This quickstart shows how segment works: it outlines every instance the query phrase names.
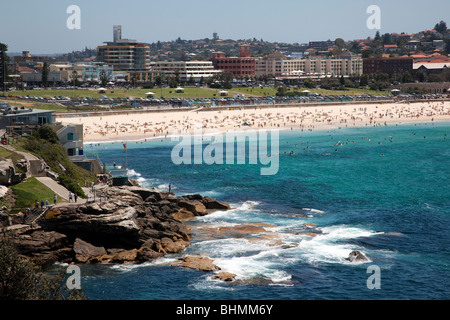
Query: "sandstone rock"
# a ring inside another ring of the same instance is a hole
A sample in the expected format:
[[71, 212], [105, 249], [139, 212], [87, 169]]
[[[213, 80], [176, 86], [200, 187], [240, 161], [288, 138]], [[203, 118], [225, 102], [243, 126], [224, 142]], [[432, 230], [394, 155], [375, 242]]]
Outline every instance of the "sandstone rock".
[[218, 279], [226, 282], [230, 282], [235, 280], [236, 275], [232, 273], [226, 272], [220, 272], [216, 274], [211, 278], [214, 279]]
[[312, 223], [304, 223], [303, 225], [306, 227], [316, 227], [316, 225]]
[[204, 204], [197, 200], [181, 200], [177, 202], [179, 206], [191, 212], [195, 215], [198, 216], [202, 216], [207, 214], [208, 212]]
[[137, 250], [136, 257], [136, 261], [139, 262], [144, 262], [153, 260], [164, 256], [164, 254], [162, 253], [157, 252], [148, 247], [144, 246]]
[[9, 188], [3, 185], [0, 185], [0, 199], [1, 199], [6, 196], [6, 193], [7, 195], [9, 189], [7, 189]]
[[78, 238], [74, 241], [73, 249], [75, 253], [75, 257], [78, 262], [85, 263], [89, 261], [91, 259], [97, 256], [102, 256], [107, 254], [105, 248], [101, 247], [97, 247], [85, 241]]
[[152, 196], [156, 198], [158, 202], [159, 201], [163, 199], [162, 198], [161, 193], [155, 190], [153, 190], [145, 188], [133, 186], [129, 187], [128, 187], [125, 189], [133, 193], [137, 194], [144, 200], [149, 197]]
[[4, 159], [0, 159], [0, 185], [8, 185], [11, 183], [11, 179], [15, 174], [14, 165], [12, 160], [8, 158], [2, 158]]
[[54, 231], [46, 232], [40, 229], [34, 229], [21, 234], [19, 234], [14, 240], [16, 244], [19, 251], [23, 254], [33, 254], [52, 251], [53, 250], [57, 250], [66, 247], [68, 243], [66, 235], [59, 233]]
[[184, 251], [184, 250], [190, 243], [186, 241], [182, 240], [178, 240], [174, 241], [169, 238], [165, 237], [161, 239], [161, 247], [165, 253], [180, 253]]
[[111, 261], [113, 263], [131, 263], [135, 261], [137, 256], [137, 249], [134, 249], [130, 250], [122, 250], [116, 253], [112, 256]]
[[237, 226], [227, 227], [220, 227], [219, 230], [220, 233], [235, 234], [253, 234], [262, 233], [268, 231], [264, 228], [259, 226], [251, 225], [235, 225]]
[[[119, 263], [142, 262], [155, 259], [169, 253], [182, 253], [190, 243], [191, 231], [189, 225], [184, 225], [181, 221], [200, 215], [204, 215], [209, 212], [203, 203], [201, 195], [191, 195], [180, 197], [168, 192], [142, 188], [138, 186], [123, 186], [119, 187], [108, 187], [98, 191], [97, 202], [74, 205], [59, 206], [51, 210], [44, 219], [39, 221], [43, 228], [39, 232], [35, 231], [23, 234], [18, 240], [22, 254], [38, 257], [43, 260], [62, 259], [66, 262], [97, 263]], [[211, 266], [207, 267], [206, 260], [196, 262], [201, 269], [217, 269]], [[207, 203], [212, 203], [216, 206], [230, 207], [225, 204], [207, 199]], [[190, 260], [183, 263], [190, 264], [194, 263]]]
[[172, 215], [173, 218], [179, 221], [183, 221], [191, 219], [195, 217], [194, 213], [183, 208], [180, 209], [174, 213]]
[[205, 206], [208, 209], [227, 210], [231, 209], [230, 208], [230, 205], [226, 203], [218, 201], [214, 198], [206, 197], [204, 197], [201, 201]]
[[176, 266], [181, 266], [197, 270], [206, 271], [211, 271], [220, 270], [220, 268], [213, 264], [213, 260], [207, 257], [199, 256], [185, 256], [187, 257], [182, 257], [178, 259], [179, 261], [171, 265]]

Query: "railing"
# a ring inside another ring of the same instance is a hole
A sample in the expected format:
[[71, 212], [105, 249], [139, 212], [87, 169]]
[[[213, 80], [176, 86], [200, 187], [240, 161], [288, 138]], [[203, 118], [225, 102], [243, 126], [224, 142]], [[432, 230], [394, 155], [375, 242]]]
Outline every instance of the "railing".
[[24, 222], [24, 224], [31, 225], [35, 223], [38, 220], [49, 211], [49, 206], [47, 206], [42, 208], [40, 207], [35, 207], [31, 212], [26, 218]]

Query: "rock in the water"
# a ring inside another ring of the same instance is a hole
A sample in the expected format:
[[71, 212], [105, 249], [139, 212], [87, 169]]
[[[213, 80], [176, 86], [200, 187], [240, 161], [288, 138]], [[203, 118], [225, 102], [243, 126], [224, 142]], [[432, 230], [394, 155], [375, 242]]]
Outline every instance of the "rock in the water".
[[346, 259], [351, 262], [360, 262], [369, 261], [367, 257], [362, 253], [359, 251], [355, 250], [351, 252], [350, 252], [349, 256]]
[[207, 214], [208, 212], [204, 204], [201, 202], [197, 200], [181, 200], [177, 202], [179, 206], [191, 212], [195, 215], [198, 216], [202, 216]]
[[213, 264], [213, 260], [207, 257], [199, 256], [185, 256], [187, 257], [182, 257], [178, 259], [179, 261], [172, 264], [174, 266], [181, 266], [197, 270], [206, 271], [212, 271], [219, 270], [221, 269], [217, 266]]
[[226, 282], [230, 282], [235, 280], [236, 275], [232, 273], [226, 272], [220, 272], [216, 274], [211, 278], [214, 279], [218, 279]]
[[167, 237], [165, 237], [161, 239], [160, 246], [161, 251], [165, 252], [166, 253], [180, 253], [184, 251], [184, 250], [190, 243], [186, 241], [182, 240], [177, 240], [173, 241], [173, 240]]
[[164, 256], [164, 253], [157, 252], [148, 247], [144, 246], [137, 250], [136, 258], [136, 262], [144, 262], [153, 260]]
[[208, 209], [224, 210], [228, 210], [230, 209], [230, 205], [228, 203], [224, 203], [216, 200], [215, 198], [205, 197], [200, 201], [205, 205], [205, 207]]

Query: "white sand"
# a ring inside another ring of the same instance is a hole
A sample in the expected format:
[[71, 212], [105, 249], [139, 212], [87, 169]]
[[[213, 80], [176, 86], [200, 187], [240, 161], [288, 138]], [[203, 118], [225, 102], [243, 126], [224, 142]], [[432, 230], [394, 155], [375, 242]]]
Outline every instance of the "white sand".
[[[194, 127], [199, 125], [207, 132], [250, 129], [269, 129], [274, 128], [299, 130], [297, 129], [309, 130], [335, 128], [374, 126], [382, 126], [410, 122], [450, 121], [450, 101], [443, 102], [431, 101], [432, 102], [379, 104], [354, 104], [326, 106], [308, 106], [303, 105], [278, 108], [260, 108], [237, 110], [224, 110], [198, 111], [194, 110], [138, 113], [89, 117], [69, 118], [56, 118], [63, 123], [84, 123], [84, 142], [115, 141], [129, 141], [154, 138], [167, 135], [189, 133], [193, 132]], [[245, 121], [251, 126], [242, 126]]]

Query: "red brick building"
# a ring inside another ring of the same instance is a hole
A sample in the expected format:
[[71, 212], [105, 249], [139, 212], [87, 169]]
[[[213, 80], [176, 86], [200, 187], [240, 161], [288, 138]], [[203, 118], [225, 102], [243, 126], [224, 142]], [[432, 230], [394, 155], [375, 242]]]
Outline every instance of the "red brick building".
[[251, 57], [251, 49], [249, 45], [240, 45], [240, 53], [239, 57], [226, 57], [224, 52], [214, 52], [211, 61], [213, 62], [214, 68], [230, 73], [237, 77], [252, 76], [256, 75], [256, 59]]
[[363, 73], [366, 74], [387, 73], [388, 74], [401, 74], [406, 72], [413, 73], [413, 58], [409, 57], [395, 57], [375, 56], [371, 56], [371, 57], [363, 59]]

